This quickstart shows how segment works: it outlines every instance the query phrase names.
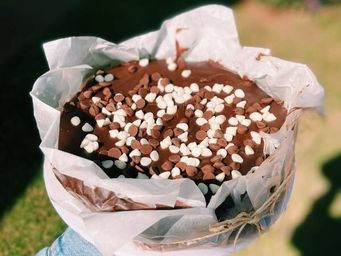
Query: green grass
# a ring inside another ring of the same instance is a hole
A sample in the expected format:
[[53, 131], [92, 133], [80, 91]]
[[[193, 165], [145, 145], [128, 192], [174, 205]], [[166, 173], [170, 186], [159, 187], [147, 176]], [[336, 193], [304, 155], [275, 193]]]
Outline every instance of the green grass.
[[[289, 256], [300, 255], [300, 251], [292, 244], [291, 240], [296, 229], [306, 217], [315, 201], [329, 189], [330, 185], [321, 172], [321, 166], [333, 159], [341, 150], [341, 140], [333, 135], [338, 134], [341, 126], [341, 88], [339, 80], [341, 67], [341, 5], [326, 6], [316, 14], [309, 14], [299, 10], [276, 10], [261, 4], [252, 2], [237, 6], [235, 14], [242, 44], [244, 45], [266, 47], [271, 48], [275, 56], [308, 64], [316, 74], [326, 90], [326, 99], [325, 103], [326, 117], [322, 119], [314, 113], [307, 113], [301, 120], [296, 151], [297, 165], [297, 176], [292, 198], [287, 210], [271, 230], [247, 248], [238, 253], [239, 256], [254, 255], [278, 255]], [[65, 229], [65, 225], [56, 214], [48, 200], [40, 172], [22, 196], [17, 201], [13, 208], [7, 211], [0, 223], [0, 255], [32, 255], [43, 247], [48, 245]], [[341, 213], [337, 203], [333, 203], [330, 210], [335, 218], [340, 218]]]
[[66, 227], [52, 207], [47, 197], [42, 177], [42, 173], [40, 171], [38, 175], [34, 180], [22, 196], [17, 201], [14, 207], [10, 211], [6, 213], [0, 224], [0, 255], [5, 256], [9, 256], [34, 255], [39, 249], [44, 247], [51, 243]]

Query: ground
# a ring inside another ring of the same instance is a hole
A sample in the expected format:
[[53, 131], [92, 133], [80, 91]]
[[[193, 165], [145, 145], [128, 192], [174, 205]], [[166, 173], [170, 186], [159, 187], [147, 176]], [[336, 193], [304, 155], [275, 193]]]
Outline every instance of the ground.
[[[320, 116], [313, 112], [306, 112], [300, 122], [296, 150], [297, 172], [293, 194], [287, 210], [274, 226], [259, 239], [248, 247], [237, 253], [238, 256], [255, 255], [273, 255], [275, 251], [277, 256], [318, 255], [324, 250], [332, 251], [339, 247], [335, 233], [340, 226], [341, 206], [340, 186], [341, 154], [341, 140], [338, 134], [341, 124], [341, 88], [339, 84], [341, 65], [341, 5], [322, 6], [321, 10], [311, 13], [301, 10], [277, 10], [254, 1], [247, 1], [235, 6], [235, 15], [242, 45], [270, 48], [274, 56], [307, 64], [311, 68], [325, 88], [326, 95], [324, 116]], [[64, 230], [65, 226], [52, 208], [45, 191], [41, 171], [32, 179], [28, 187], [3, 214], [0, 224], [0, 255], [32, 255], [41, 248], [48, 245]]]

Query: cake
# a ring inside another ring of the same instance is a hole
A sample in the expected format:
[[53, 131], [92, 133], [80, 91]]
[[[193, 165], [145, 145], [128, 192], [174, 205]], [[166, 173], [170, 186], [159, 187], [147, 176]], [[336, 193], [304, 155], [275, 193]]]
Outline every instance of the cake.
[[189, 63], [171, 58], [164, 60], [151, 60], [145, 58], [138, 61], [127, 62], [104, 70], [98, 70], [86, 79], [80, 92], [64, 105], [61, 115], [58, 149], [92, 160], [111, 178], [145, 178], [170, 179], [189, 178], [195, 182], [208, 200], [218, 189], [223, 182], [246, 174], [250, 171], [257, 171], [258, 166], [268, 157], [264, 153], [264, 142], [260, 133], [276, 133], [285, 121], [287, 110], [280, 100], [272, 98], [263, 91], [252, 81], [227, 70], [217, 63], [212, 61]]

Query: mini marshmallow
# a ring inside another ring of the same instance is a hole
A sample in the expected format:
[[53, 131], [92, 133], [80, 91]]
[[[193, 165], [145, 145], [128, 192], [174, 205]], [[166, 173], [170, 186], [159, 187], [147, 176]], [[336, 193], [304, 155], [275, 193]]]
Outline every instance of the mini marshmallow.
[[159, 160], [159, 155], [157, 151], [155, 150], [154, 150], [150, 153], [150, 157], [153, 162], [154, 160], [154, 162]]
[[139, 60], [139, 64], [141, 67], [145, 67], [148, 66], [149, 62], [149, 59], [148, 58], [144, 58]]
[[160, 109], [162, 110], [158, 110], [157, 113], [157, 117], [161, 118], [166, 112], [164, 109]]
[[177, 64], [173, 62], [173, 63], [168, 64], [167, 67], [169, 71], [175, 71], [177, 68]]
[[191, 152], [194, 157], [199, 157], [201, 155], [201, 151], [202, 151], [200, 147], [195, 147]]
[[165, 86], [165, 92], [170, 93], [174, 91], [174, 85], [170, 83], [169, 84]]
[[178, 128], [184, 131], [187, 131], [189, 128], [188, 124], [184, 123], [179, 123], [175, 126]]
[[241, 89], [236, 89], [234, 93], [235, 96], [239, 98], [244, 98], [245, 96], [245, 94], [243, 90]]
[[215, 83], [212, 88], [212, 92], [213, 91], [217, 93], [220, 93], [222, 90], [224, 86], [223, 84]]
[[174, 167], [171, 171], [171, 173], [172, 177], [176, 177], [176, 176], [180, 175], [181, 172], [179, 168], [178, 167]]
[[97, 75], [95, 78], [95, 80], [99, 83], [104, 82], [104, 77], [101, 75]]
[[218, 185], [214, 184], [209, 184], [209, 187], [212, 193], [213, 194], [214, 194], [218, 191], [219, 187]]
[[256, 122], [258, 121], [262, 121], [263, 117], [261, 116], [263, 115], [257, 112], [254, 112], [250, 114], [249, 117], [252, 121]]
[[174, 57], [169, 57], [166, 59], [166, 63], [169, 64], [174, 63], [175, 59]]
[[[147, 139], [143, 138], [141, 138], [140, 141], [141, 145], [148, 145], [149, 143]], [[171, 142], [170, 137], [168, 141], [167, 139], [167, 141]]]
[[260, 110], [260, 112], [264, 114], [265, 113], [269, 112], [270, 108], [270, 105], [269, 105], [265, 107]]
[[233, 161], [234, 162], [239, 163], [243, 163], [243, 158], [238, 154], [235, 153], [231, 155], [231, 157]]
[[222, 148], [218, 150], [216, 154], [222, 156], [222, 158], [225, 158], [227, 155], [227, 151], [224, 149]]
[[233, 88], [231, 85], [225, 85], [222, 90], [223, 90], [224, 93], [228, 94], [232, 92]]
[[197, 185], [199, 189], [200, 189], [204, 196], [205, 195], [208, 193], [208, 189], [207, 185], [203, 183], [200, 183]]
[[73, 126], [78, 126], [81, 122], [80, 118], [77, 116], [73, 116], [75, 117], [72, 117], [70, 121]]
[[224, 105], [223, 104], [220, 104], [216, 105], [216, 107], [214, 109], [215, 112], [219, 113], [223, 111], [224, 109]]
[[106, 74], [104, 78], [104, 81], [109, 82], [113, 80], [114, 78], [115, 77], [111, 74]]
[[140, 161], [140, 164], [145, 167], [149, 166], [151, 164], [152, 160], [148, 157], [142, 157]]
[[134, 94], [132, 97], [132, 99], [135, 103], [139, 100], [143, 98], [139, 95], [138, 94]]
[[137, 149], [135, 149], [131, 151], [129, 155], [131, 158], [135, 156], [139, 157], [140, 155], [141, 157], [141, 152]]
[[235, 99], [235, 95], [233, 94], [230, 95], [225, 97], [224, 99], [227, 104], [232, 104], [233, 102], [234, 97]]
[[160, 177], [164, 179], [168, 179], [171, 173], [168, 171], [164, 172], [163, 172], [159, 174], [159, 178]]
[[98, 104], [100, 102], [101, 98], [99, 97], [94, 96], [93, 98], [92, 96], [92, 101], [94, 104]]
[[140, 119], [143, 119], [144, 117], [144, 112], [141, 110], [137, 110], [139, 111], [135, 112], [135, 116]]
[[[115, 161], [114, 163], [117, 168], [121, 169], [125, 169], [126, 167], [126, 163], [124, 162], [119, 160], [115, 160]], [[117, 178], [125, 178], [125, 176], [123, 175], [121, 175]]]
[[174, 154], [176, 154], [180, 151], [179, 147], [178, 147], [174, 145], [170, 145], [169, 147], [169, 151]]
[[82, 131], [87, 132], [92, 132], [94, 130], [92, 126], [88, 123], [85, 123], [82, 127]]
[[120, 147], [124, 146], [126, 142], [126, 139], [124, 139], [117, 141], [115, 144], [115, 146]]
[[199, 118], [200, 117], [204, 116], [203, 115], [203, 111], [202, 111], [198, 109], [197, 109], [194, 111], [194, 115]]
[[190, 86], [191, 90], [194, 92], [199, 92], [199, 88], [198, 84], [194, 83], [193, 82]]
[[263, 114], [262, 117], [264, 120], [264, 121], [269, 122], [275, 121], [277, 119], [276, 117], [273, 113], [267, 112]]
[[245, 126], [247, 127], [250, 126], [251, 122], [251, 120], [249, 119], [243, 119], [240, 123]]
[[245, 106], [247, 102], [244, 100], [245, 101], [241, 101], [236, 104], [236, 107], [243, 108], [245, 108]]
[[179, 140], [183, 142], [187, 142], [188, 138], [188, 132], [183, 132], [185, 133], [180, 134], [178, 137]]
[[228, 121], [229, 124], [234, 126], [238, 125], [238, 121], [237, 118], [233, 117], [230, 117]]
[[233, 135], [225, 133], [224, 136], [225, 140], [228, 142], [232, 141], [233, 139]]
[[212, 151], [208, 148], [204, 147], [206, 148], [202, 148], [201, 153], [202, 156], [205, 157], [209, 157], [213, 155]]
[[102, 161], [101, 163], [103, 167], [107, 169], [111, 168], [114, 164], [115, 163], [111, 160], [104, 160], [106, 161]]
[[181, 76], [185, 78], [188, 78], [191, 74], [191, 70], [184, 70], [181, 72]]
[[216, 177], [215, 177], [217, 181], [222, 182], [223, 181], [225, 177], [225, 173], [223, 172], [219, 173], [221, 174], [216, 175]]
[[116, 138], [118, 136], [119, 132], [119, 131], [115, 129], [113, 130], [109, 130], [109, 134], [111, 138]]
[[121, 155], [118, 160], [122, 161], [123, 162], [128, 162], [128, 157], [125, 153]]
[[245, 154], [248, 155], [253, 155], [254, 154], [254, 150], [248, 145], [246, 145], [245, 148]]
[[92, 134], [88, 134], [84, 137], [87, 139], [91, 141], [97, 141], [98, 139], [98, 137], [96, 135]]
[[190, 151], [188, 147], [183, 143], [180, 145], [180, 150], [181, 154], [185, 156], [190, 155], [191, 152]]
[[200, 126], [201, 126], [207, 123], [207, 120], [205, 118], [199, 117], [201, 118], [196, 119], [196, 124]]

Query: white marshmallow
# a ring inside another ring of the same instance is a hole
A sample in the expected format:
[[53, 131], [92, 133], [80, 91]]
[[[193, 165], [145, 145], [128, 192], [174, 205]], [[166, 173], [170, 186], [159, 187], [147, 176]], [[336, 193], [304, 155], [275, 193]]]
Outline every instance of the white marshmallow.
[[72, 117], [70, 121], [73, 126], [78, 126], [81, 122], [80, 118], [77, 116], [73, 116], [75, 117]]

